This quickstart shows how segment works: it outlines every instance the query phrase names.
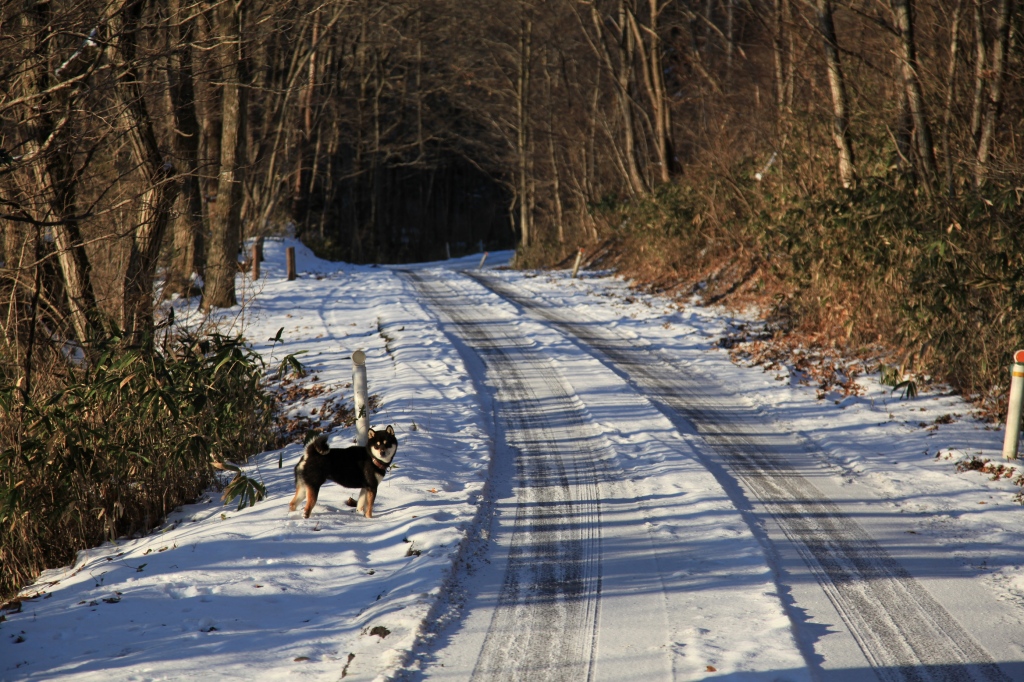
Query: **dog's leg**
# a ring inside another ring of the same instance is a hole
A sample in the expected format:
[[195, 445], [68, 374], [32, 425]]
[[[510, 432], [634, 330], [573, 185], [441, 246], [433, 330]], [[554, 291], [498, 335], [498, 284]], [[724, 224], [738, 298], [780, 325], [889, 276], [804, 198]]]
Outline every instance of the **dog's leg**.
[[309, 518], [311, 512], [317, 501], [319, 489], [310, 486], [306, 486], [306, 503], [304, 509], [304, 518]]
[[364, 512], [366, 503], [367, 488], [362, 488], [359, 495], [358, 500], [356, 507], [358, 512]]
[[364, 489], [366, 499], [365, 512], [365, 518], [372, 518], [373, 508], [374, 503], [375, 499], [375, 491], [368, 489]]
[[296, 490], [295, 494], [293, 498], [289, 504], [289, 510], [294, 512], [298, 504], [302, 499], [304, 495], [305, 489], [304, 485], [300, 481], [296, 480]]

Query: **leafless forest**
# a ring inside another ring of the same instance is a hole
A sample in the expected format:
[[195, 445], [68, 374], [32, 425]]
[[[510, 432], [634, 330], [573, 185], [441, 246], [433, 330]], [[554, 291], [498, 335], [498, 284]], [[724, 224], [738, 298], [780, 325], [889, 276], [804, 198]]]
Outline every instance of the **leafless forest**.
[[160, 298], [201, 295], [206, 310], [235, 304], [234, 283], [243, 239], [293, 230], [322, 255], [357, 262], [404, 262], [514, 246], [518, 265], [553, 264], [586, 246], [588, 255], [656, 289], [688, 295], [697, 282], [706, 300], [756, 301], [767, 312], [771, 339], [895, 361], [888, 376], [944, 379], [996, 415], [1004, 402], [1008, 354], [1024, 340], [1024, 217], [1022, 11], [1015, 0], [297, 0], [0, 0], [0, 300], [4, 333], [0, 364], [0, 595], [90, 544], [147, 526], [210, 483], [209, 454], [242, 459], [269, 440], [274, 397], [263, 392], [263, 368], [239, 339], [197, 338], [153, 318]]
[[205, 277], [205, 306], [231, 305], [236, 255], [241, 238], [279, 231], [289, 224], [325, 254], [358, 262], [414, 260], [513, 244], [544, 259], [608, 237], [607, 207], [642, 202], [667, 186], [698, 193], [708, 208], [680, 230], [698, 231], [753, 191], [808, 198], [834, 187], [854, 188], [867, 177], [904, 181], [937, 205], [987, 186], [1009, 188], [1020, 184], [1021, 15], [1013, 0], [866, 1], [722, 0], [384, 1], [209, 2], [132, 0], [5, 1], [0, 18], [0, 185], [7, 337], [17, 354], [41, 336], [86, 341], [109, 321], [130, 332], [151, 325], [154, 275], [166, 273], [167, 293], [194, 293], [193, 272]]

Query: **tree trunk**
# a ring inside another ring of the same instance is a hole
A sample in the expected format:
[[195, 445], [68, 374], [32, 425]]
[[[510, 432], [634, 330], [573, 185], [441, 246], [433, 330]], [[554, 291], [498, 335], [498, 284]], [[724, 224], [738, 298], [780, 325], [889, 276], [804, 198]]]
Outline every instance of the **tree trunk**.
[[795, 94], [796, 78], [796, 33], [793, 27], [793, 15], [792, 0], [782, 0], [784, 25], [786, 26], [787, 39], [786, 44], [786, 81], [785, 110], [792, 113]]
[[140, 77], [136, 60], [138, 23], [146, 0], [136, 0], [127, 4], [122, 11], [117, 47], [122, 63], [123, 73], [118, 83], [118, 95], [122, 105], [122, 116], [136, 161], [145, 177], [143, 194], [139, 198], [126, 272], [122, 286], [122, 329], [135, 342], [139, 342], [152, 330], [153, 316], [153, 283], [160, 247], [170, 221], [170, 215], [179, 189], [173, 181], [175, 170], [170, 161], [163, 158], [158, 145], [149, 111], [141, 90]]
[[[197, 71], [205, 75], [193, 81], [196, 91], [196, 105], [201, 133], [199, 151], [199, 190], [202, 201], [204, 236], [212, 239], [212, 216], [217, 198], [221, 150], [223, 94], [221, 64], [222, 56], [219, 49], [209, 49], [209, 46], [224, 39], [218, 33], [217, 8], [208, 8], [197, 17], [198, 43], [207, 48], [193, 52], [193, 57], [197, 59]], [[204, 255], [204, 288], [208, 274], [206, 268], [211, 259], [208, 243]]]
[[632, 84], [636, 45], [632, 34], [627, 27], [627, 11], [624, 0], [619, 0], [618, 23], [620, 33], [618, 41], [618, 71], [617, 76], [619, 109], [623, 119], [622, 126], [624, 135], [625, 161], [630, 183], [635, 194], [647, 193], [648, 185], [638, 165], [638, 146], [636, 138], [636, 126], [633, 108], [634, 104], [629, 92]]
[[931, 131], [927, 118], [922, 87], [919, 78], [913, 27], [913, 12], [910, 0], [892, 0], [895, 24], [898, 31], [897, 57], [900, 63], [901, 79], [907, 94], [907, 101], [914, 126], [914, 134], [925, 188], [931, 191], [935, 186], [938, 177]]
[[217, 32], [221, 41], [218, 49], [223, 77], [220, 158], [216, 201], [210, 209], [211, 241], [207, 264], [207, 276], [203, 306], [206, 311], [216, 307], [231, 307], [237, 304], [234, 282], [237, 271], [237, 256], [241, 241], [241, 216], [246, 158], [247, 92], [245, 87], [247, 74], [243, 46], [244, 0], [226, 0], [217, 9]]
[[599, 13], [595, 3], [590, 3], [591, 19], [595, 32], [596, 48], [611, 79], [616, 85], [614, 95], [617, 108], [621, 119], [619, 128], [622, 134], [622, 168], [629, 191], [633, 196], [647, 193], [647, 186], [637, 164], [637, 149], [633, 103], [629, 93], [632, 77], [634, 51], [632, 34], [626, 25], [626, 13], [624, 2], [620, 0], [618, 4], [618, 34], [615, 38], [617, 60], [613, 58], [608, 38], [604, 27], [606, 23]]
[[978, 148], [975, 172], [975, 184], [979, 187], [983, 185], [986, 179], [995, 136], [995, 128], [1003, 105], [1003, 86], [1006, 70], [1010, 29], [1010, 20], [1013, 10], [1013, 0], [999, 0], [992, 53], [991, 78]]
[[956, 77], [959, 46], [959, 38], [960, 24], [963, 14], [963, 0], [958, 0], [950, 31], [949, 62], [947, 73], [947, 86], [944, 100], [943, 117], [942, 146], [946, 190], [951, 199], [955, 194], [955, 186], [954, 171], [951, 146], [951, 138], [953, 123], [953, 109], [956, 87]]
[[[657, 26], [657, 20], [659, 12], [658, 0], [649, 0], [649, 14], [650, 24], [642, 30], [633, 11], [627, 10], [627, 18], [639, 55], [643, 70], [644, 82], [650, 104], [658, 178], [661, 183], [669, 183], [673, 166], [673, 148], [670, 138], [671, 133], [670, 114], [665, 94], [664, 75]], [[647, 36], [646, 42], [643, 35]]]
[[849, 108], [834, 24], [831, 0], [817, 0], [817, 10], [819, 29], [823, 39], [827, 70], [833, 107], [833, 118], [832, 133], [839, 155], [838, 167], [840, 182], [845, 187], [851, 187], [856, 181], [853, 147], [849, 127]]
[[517, 79], [517, 141], [518, 179], [516, 185], [520, 238], [522, 247], [530, 247], [532, 236], [532, 219], [528, 161], [529, 130], [530, 67], [532, 44], [532, 20], [525, 15], [525, 8], [523, 8], [524, 15], [521, 22], [519, 53], [519, 71]]
[[971, 117], [971, 134], [975, 144], [979, 143], [983, 115], [986, 55], [987, 51], [983, 10], [982, 5], [983, 0], [974, 0], [973, 8], [975, 39], [975, 56], [974, 87]]
[[186, 297], [201, 293], [192, 284], [192, 273], [204, 276], [204, 230], [201, 186], [198, 175], [199, 147], [201, 132], [196, 106], [193, 74], [192, 47], [195, 31], [195, 17], [182, 15], [180, 0], [170, 0], [169, 7], [172, 23], [172, 42], [168, 78], [174, 125], [172, 144], [181, 173], [181, 193], [178, 212], [174, 223], [172, 258], [166, 293], [177, 293]]
[[775, 87], [775, 97], [777, 113], [781, 116], [784, 111], [785, 95], [785, 65], [783, 49], [783, 41], [784, 37], [783, 24], [782, 0], [773, 0], [773, 21], [771, 38]]
[[[39, 97], [39, 114], [28, 124], [27, 157], [37, 156], [30, 164], [36, 191], [46, 195], [47, 215], [38, 217], [48, 221], [62, 274], [69, 315], [76, 339], [83, 346], [87, 346], [99, 330], [97, 319], [97, 304], [92, 285], [90, 262], [85, 251], [77, 215], [77, 176], [72, 155], [67, 151], [72, 145], [69, 138], [74, 134], [74, 115], [77, 110], [76, 89], [68, 88], [45, 94], [62, 80], [67, 81], [80, 76], [93, 66], [89, 61], [99, 57], [99, 52], [91, 42], [79, 52], [78, 57], [69, 59], [56, 69], [51, 69], [58, 59], [56, 40], [46, 40], [34, 46], [39, 66], [24, 75], [27, 93], [31, 97]], [[41, 1], [33, 4], [20, 16], [24, 26], [40, 35], [45, 33], [51, 17], [50, 2]]]
[[898, 159], [896, 164], [899, 171], [904, 174], [913, 177], [915, 168], [913, 160], [913, 139], [914, 123], [907, 91], [902, 82], [898, 82], [896, 87], [897, 93], [897, 115], [895, 127], [895, 138], [897, 155]]
[[[725, 31], [726, 47], [726, 65], [728, 72], [732, 71], [735, 48], [735, 40], [734, 36], [735, 32], [734, 26], [735, 4], [735, 0], [724, 0], [726, 12], [726, 27]], [[657, 0], [649, 0], [653, 6]]]
[[555, 128], [553, 79], [547, 63], [547, 53], [545, 53], [544, 67], [546, 86], [546, 96], [548, 112], [548, 128], [547, 132], [549, 160], [552, 174], [552, 195], [555, 208], [555, 219], [558, 244], [564, 244], [565, 238], [563, 219], [563, 205], [561, 195], [562, 187], [558, 160], [556, 151]]

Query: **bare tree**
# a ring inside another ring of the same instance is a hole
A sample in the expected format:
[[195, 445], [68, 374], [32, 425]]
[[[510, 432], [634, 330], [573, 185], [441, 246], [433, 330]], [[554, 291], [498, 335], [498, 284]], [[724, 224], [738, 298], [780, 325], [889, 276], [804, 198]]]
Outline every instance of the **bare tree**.
[[[13, 236], [28, 226], [44, 227], [50, 232], [63, 276], [61, 282], [75, 338], [86, 346], [97, 333], [97, 305], [91, 277], [91, 265], [83, 244], [77, 187], [84, 168], [76, 163], [75, 127], [80, 114], [81, 100], [86, 82], [100, 66], [103, 53], [96, 41], [96, 29], [80, 42], [78, 49], [61, 61], [55, 32], [53, 8], [48, 1], [33, 2], [18, 18], [27, 46], [13, 99], [2, 103], [3, 111], [13, 113], [18, 124], [14, 134], [20, 137], [12, 146], [22, 151], [5, 172], [9, 192], [4, 201], [10, 243], [42, 245], [40, 240]], [[31, 248], [27, 259], [21, 258], [21, 264], [30, 265], [42, 254]], [[32, 278], [38, 299], [42, 282], [37, 275]], [[45, 297], [52, 302], [56, 292], [52, 291]], [[15, 280], [24, 284], [25, 280], [19, 277]]]
[[221, 117], [220, 158], [216, 199], [210, 211], [211, 238], [206, 269], [207, 274], [203, 302], [204, 308], [229, 307], [237, 303], [234, 284], [237, 271], [237, 257], [241, 244], [241, 219], [246, 163], [248, 100], [244, 34], [245, 15], [244, 0], [225, 0], [216, 8], [216, 25], [219, 39], [218, 54], [223, 81]]
[[816, 0], [816, 10], [819, 30], [823, 43], [833, 111], [832, 132], [833, 140], [838, 151], [838, 166], [840, 182], [845, 187], [851, 186], [856, 180], [853, 144], [850, 129], [850, 116], [846, 85], [841, 63], [833, 16], [832, 0]]
[[516, 145], [518, 168], [518, 177], [516, 185], [516, 207], [519, 220], [520, 239], [523, 246], [530, 246], [532, 231], [532, 196], [530, 179], [530, 157], [531, 129], [529, 117], [532, 77], [531, 73], [533, 29], [532, 19], [528, 14], [524, 3], [520, 3], [521, 13], [518, 58], [518, 72], [516, 82]]
[[590, 3], [590, 17], [595, 33], [590, 43], [598, 53], [614, 87], [613, 92], [617, 106], [621, 138], [619, 162], [628, 181], [628, 188], [633, 195], [641, 195], [647, 192], [648, 186], [638, 163], [638, 143], [636, 137], [635, 107], [631, 92], [634, 76], [636, 44], [633, 32], [629, 30], [626, 0], [618, 0], [614, 16], [604, 17], [600, 14], [597, 3]]
[[143, 175], [143, 186], [132, 232], [126, 271], [123, 279], [122, 300], [122, 330], [140, 340], [150, 335], [153, 319], [153, 283], [159, 251], [170, 220], [171, 211], [179, 189], [173, 181], [175, 170], [169, 159], [164, 158], [158, 145], [152, 119], [141, 86], [141, 78], [136, 60], [139, 24], [146, 0], [129, 0], [120, 12], [115, 25], [118, 30], [116, 45], [121, 61], [122, 73], [118, 82], [118, 94], [121, 101], [124, 122], [136, 160]]
[[170, 0], [168, 5], [170, 42], [167, 89], [170, 97], [173, 120], [172, 144], [181, 180], [181, 191], [173, 229], [172, 258], [165, 292], [190, 296], [199, 292], [193, 287], [192, 275], [204, 275], [204, 227], [201, 189], [199, 175], [199, 156], [201, 132], [196, 104], [192, 53], [196, 30], [196, 9], [182, 5], [181, 0]]
[[897, 53], [902, 83], [905, 90], [910, 115], [913, 121], [914, 134], [925, 188], [934, 189], [938, 176], [930, 125], [927, 116], [923, 92], [919, 76], [914, 31], [913, 7], [910, 0], [892, 0], [894, 20], [898, 35]]
[[[653, 142], [655, 150], [655, 163], [658, 168], [658, 180], [663, 183], [669, 182], [674, 165], [674, 150], [671, 138], [671, 120], [665, 88], [664, 77], [664, 67], [661, 56], [662, 51], [658, 29], [658, 18], [664, 6], [660, 5], [658, 0], [648, 0], [647, 25], [641, 26], [631, 8], [627, 10], [627, 19], [639, 52], [640, 64], [653, 122]], [[732, 42], [730, 33], [729, 48], [729, 64], [731, 67], [732, 49]], [[731, 29], [732, 5], [730, 1], [730, 31]]]
[[975, 184], [980, 187], [987, 178], [994, 140], [997, 121], [1001, 112], [1004, 98], [1003, 88], [1006, 72], [1010, 31], [1010, 21], [1013, 10], [1013, 0], [999, 0], [996, 19], [994, 40], [992, 48], [991, 77], [978, 146], [975, 174]]
[[942, 137], [942, 148], [945, 171], [945, 181], [947, 194], [951, 197], [955, 194], [954, 165], [951, 139], [953, 132], [953, 107], [956, 90], [956, 80], [959, 51], [960, 26], [964, 10], [964, 0], [958, 0], [954, 13], [950, 29], [949, 54], [949, 59], [946, 77], [946, 90], [944, 98]]

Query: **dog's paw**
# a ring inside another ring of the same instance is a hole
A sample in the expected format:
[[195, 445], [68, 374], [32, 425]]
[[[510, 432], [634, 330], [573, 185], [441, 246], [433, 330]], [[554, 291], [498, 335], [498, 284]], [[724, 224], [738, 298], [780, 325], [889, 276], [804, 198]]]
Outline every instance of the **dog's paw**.
[[345, 502], [346, 505], [350, 507], [355, 507], [357, 506], [357, 502], [354, 498], [350, 497]]

